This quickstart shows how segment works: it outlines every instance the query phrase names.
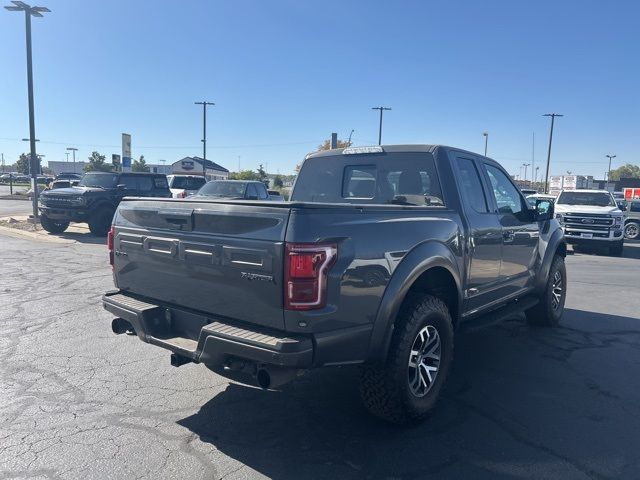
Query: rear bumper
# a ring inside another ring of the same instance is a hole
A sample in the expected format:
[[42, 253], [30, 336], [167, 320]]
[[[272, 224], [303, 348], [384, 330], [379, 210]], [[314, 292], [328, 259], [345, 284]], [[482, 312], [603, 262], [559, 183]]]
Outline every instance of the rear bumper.
[[198, 363], [203, 363], [210, 366], [223, 366], [232, 360], [244, 360], [261, 364], [302, 369], [313, 366], [314, 354], [314, 342], [310, 336], [294, 335], [279, 331], [209, 317], [200, 313], [166, 305], [160, 305], [119, 292], [115, 291], [103, 295], [103, 307], [112, 314], [129, 322], [141, 340], [164, 348]]

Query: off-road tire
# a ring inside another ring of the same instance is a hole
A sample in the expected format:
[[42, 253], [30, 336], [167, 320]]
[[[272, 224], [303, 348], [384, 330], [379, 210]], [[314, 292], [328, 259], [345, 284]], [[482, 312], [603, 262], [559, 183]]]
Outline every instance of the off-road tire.
[[614, 246], [609, 248], [609, 254], [613, 256], [621, 256], [623, 253], [624, 247], [624, 243], [625, 242], [621, 241]]
[[69, 221], [58, 221], [51, 219], [45, 215], [40, 215], [40, 223], [44, 230], [50, 233], [55, 234], [59, 234], [63, 232], [67, 229], [69, 225]]
[[[363, 402], [368, 411], [377, 417], [396, 424], [405, 424], [423, 419], [433, 410], [450, 369], [453, 357], [454, 345], [453, 325], [449, 310], [443, 301], [431, 295], [415, 295], [408, 299], [398, 316], [386, 360], [383, 364], [363, 366], [361, 370], [360, 391]], [[416, 396], [411, 390], [410, 381], [409, 358], [419, 333], [428, 327], [433, 327], [439, 336], [440, 344], [440, 361], [433, 381], [423, 397]]]
[[107, 236], [111, 226], [113, 218], [114, 212], [112, 209], [106, 208], [100, 208], [90, 216], [88, 223], [89, 229], [94, 236], [103, 237]]
[[[564, 259], [561, 255], [556, 255], [553, 259], [543, 293], [541, 295], [539, 303], [525, 312], [528, 323], [532, 325], [540, 326], [553, 327], [558, 325], [562, 316], [566, 299], [566, 290], [567, 282], [566, 269]], [[560, 276], [560, 298], [557, 304], [554, 301], [554, 291], [558, 293], [557, 286], [557, 272]]]

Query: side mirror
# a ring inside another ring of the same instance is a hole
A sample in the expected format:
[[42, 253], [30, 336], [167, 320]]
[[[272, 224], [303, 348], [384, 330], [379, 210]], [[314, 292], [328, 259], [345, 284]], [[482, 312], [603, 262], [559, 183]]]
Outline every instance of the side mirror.
[[537, 199], [536, 203], [534, 216], [536, 221], [540, 222], [549, 220], [553, 218], [554, 214], [554, 205], [552, 201], [548, 199]]

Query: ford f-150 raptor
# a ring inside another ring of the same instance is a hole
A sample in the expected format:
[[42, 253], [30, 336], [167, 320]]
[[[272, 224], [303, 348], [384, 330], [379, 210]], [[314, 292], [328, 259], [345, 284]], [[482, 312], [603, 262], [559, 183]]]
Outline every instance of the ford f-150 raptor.
[[225, 376], [255, 383], [264, 388], [278, 388], [304, 370], [325, 366], [361, 364], [361, 393], [365, 406], [375, 415], [400, 424], [424, 417], [434, 406], [451, 367], [455, 333], [461, 327], [496, 320], [523, 311], [530, 323], [554, 327], [562, 317], [567, 283], [564, 260], [566, 249], [562, 230], [555, 219], [552, 202], [543, 198], [531, 207], [507, 173], [496, 161], [467, 151], [442, 146], [404, 145], [338, 149], [310, 154], [303, 162], [289, 202], [219, 200], [202, 197], [191, 200], [128, 198], [119, 204], [107, 241], [116, 289], [103, 295], [103, 307], [116, 316], [111, 325], [115, 333], [135, 332], [141, 340], [171, 351], [171, 364], [200, 363]]

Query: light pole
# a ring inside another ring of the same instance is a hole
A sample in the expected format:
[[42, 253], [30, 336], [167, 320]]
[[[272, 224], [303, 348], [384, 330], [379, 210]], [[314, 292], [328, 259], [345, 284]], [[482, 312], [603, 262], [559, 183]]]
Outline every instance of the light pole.
[[348, 146], [350, 147], [352, 143], [352, 136], [354, 132], [354, 129], [352, 129], [349, 135], [348, 142]]
[[535, 166], [534, 179], [534, 184], [536, 183], [537, 179], [538, 172], [539, 168], [539, 166], [537, 166], [536, 168]]
[[607, 182], [610, 182], [610, 178], [611, 164], [613, 158], [616, 158], [616, 155], [612, 155], [608, 154], [606, 156], [609, 160], [609, 164], [607, 176]]
[[[75, 162], [76, 161], [75, 156], [76, 152], [78, 149], [74, 147], [69, 147], [65, 149], [68, 151], [72, 151], [73, 155], [73, 173], [76, 173], [76, 169]], [[68, 153], [67, 154], [68, 156]]]
[[194, 102], [194, 104], [203, 106], [203, 140], [202, 138], [203, 146], [203, 176], [206, 181], [206, 132], [207, 134], [206, 127], [206, 113], [208, 104], [214, 107], [215, 103], [206, 101], [200, 102]]
[[379, 107], [372, 107], [373, 110], [379, 110], [380, 114], [379, 121], [379, 139], [378, 144], [381, 145], [382, 125], [383, 115], [383, 111], [387, 110], [391, 110], [391, 108], [389, 107], [385, 107], [381, 106]]
[[25, 14], [27, 62], [28, 99], [29, 111], [30, 158], [31, 174], [34, 194], [32, 198], [33, 218], [34, 220], [38, 218], [37, 166], [38, 159], [36, 154], [35, 133], [34, 103], [33, 84], [32, 59], [31, 24], [31, 16], [38, 17], [42, 17], [42, 13], [50, 11], [47, 7], [32, 7], [21, 1], [12, 1], [13, 5], [5, 6], [5, 9], [12, 11], [23, 11]]
[[525, 184], [527, 180], [527, 171], [528, 167], [532, 164], [527, 163], [523, 163], [524, 169], [524, 180]]
[[551, 117], [551, 123], [549, 140], [548, 153], [546, 169], [545, 180], [545, 186], [544, 193], [548, 193], [548, 182], [550, 162], [551, 150], [553, 134], [555, 117], [562, 117], [565, 115], [553, 113], [545, 114], [542, 116]]
[[65, 152], [66, 158], [66, 163], [68, 163], [69, 157], [69, 152]]
[[483, 132], [483, 135], [485, 139], [484, 151], [484, 155], [485, 157], [487, 156], [488, 138], [489, 135], [488, 132]]

